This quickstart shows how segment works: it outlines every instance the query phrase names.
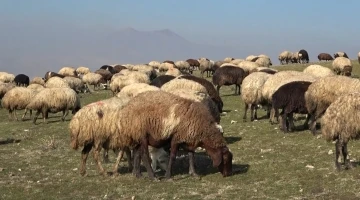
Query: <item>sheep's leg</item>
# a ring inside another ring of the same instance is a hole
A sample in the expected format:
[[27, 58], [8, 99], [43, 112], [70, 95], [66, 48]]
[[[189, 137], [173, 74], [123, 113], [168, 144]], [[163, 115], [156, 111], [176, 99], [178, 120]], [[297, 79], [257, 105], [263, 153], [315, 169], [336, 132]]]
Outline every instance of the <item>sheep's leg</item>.
[[251, 104], [251, 121], [254, 121], [254, 119], [257, 119], [256, 109], [256, 105], [255, 104]]
[[303, 125], [304, 129], [308, 129], [309, 128], [309, 124], [308, 124], [311, 117], [310, 113], [309, 115], [308, 113], [305, 121]]
[[128, 168], [130, 173], [131, 172], [133, 168], [133, 162], [132, 162], [133, 160], [131, 154], [131, 150], [129, 148], [125, 147], [122, 152], [125, 152], [127, 158], [128, 164]]
[[[40, 115], [41, 111], [39, 110], [38, 110], [35, 115], [33, 119], [33, 123], [36, 124], [37, 117]], [[44, 115], [43, 113], [43, 117], [44, 119]]]
[[16, 120], [17, 122], [18, 120], [18, 118], [16, 114], [16, 109], [14, 109], [13, 114]]
[[118, 175], [118, 168], [120, 161], [123, 157], [123, 152], [121, 149], [120, 152], [118, 154], [115, 164], [113, 169], [113, 173], [115, 176]]
[[273, 121], [274, 120], [276, 119], [277, 122], [279, 122], [279, 110], [278, 109], [274, 109], [274, 113], [275, 111], [274, 115], [275, 113]]
[[80, 173], [83, 177], [84, 176], [86, 172], [86, 167], [85, 169], [86, 162], [88, 155], [92, 148], [92, 144], [88, 144], [84, 146], [82, 151], [81, 154], [81, 160]]
[[349, 158], [348, 160], [348, 156], [347, 143], [344, 143], [342, 146], [342, 152], [344, 161], [345, 169], [349, 169], [353, 167], [352, 166], [350, 160]]
[[189, 175], [196, 177], [198, 177], [200, 176], [196, 173], [195, 168], [195, 160], [194, 153], [193, 151], [189, 151], [188, 153], [189, 159]]
[[253, 105], [254, 109], [253, 113], [254, 111], [254, 119], [257, 120], [258, 119], [257, 115], [258, 105]]
[[11, 109], [9, 109], [9, 121], [13, 120], [13, 114]]
[[110, 162], [108, 156], [108, 149], [105, 149], [104, 147], [103, 158], [103, 159], [105, 163], [109, 163]]
[[220, 88], [222, 86], [218, 85], [217, 88], [217, 92], [220, 97], [220, 92], [219, 94]]
[[310, 125], [309, 123], [310, 129], [313, 135], [317, 134], [316, 133], [316, 119], [315, 115], [311, 114], [310, 121]]
[[246, 122], [247, 116], [247, 112], [249, 108], [249, 106], [246, 102], [245, 105], [244, 110], [243, 121]]
[[341, 167], [339, 162], [338, 161], [340, 154], [341, 149], [342, 149], [339, 139], [338, 139], [335, 144], [335, 152], [336, 150], [335, 155], [335, 165], [337, 170], [340, 171]]
[[291, 132], [295, 130], [294, 120], [293, 117], [293, 113], [289, 113], [288, 116], [289, 121], [288, 119], [289, 123], [289, 131]]
[[288, 130], [287, 129], [286, 123], [287, 119], [287, 113], [284, 111], [282, 111], [281, 115], [282, 113], [282, 119], [281, 128], [285, 134]]
[[165, 176], [166, 179], [171, 179], [172, 168], [174, 161], [175, 161], [178, 148], [178, 144], [172, 141], [171, 144], [170, 154], [169, 161]]
[[[24, 121], [24, 119], [27, 113], [28, 109], [26, 108], [25, 107], [25, 111], [23, 115], [22, 116], [22, 121]], [[30, 119], [31, 117], [32, 111], [30, 109]]]
[[270, 113], [270, 120], [269, 120], [272, 125], [274, 124], [275, 113], [275, 109], [272, 107], [271, 106]]
[[268, 104], [267, 107], [267, 116], [270, 120], [271, 109], [271, 105]]
[[143, 139], [141, 143], [141, 147], [142, 156], [141, 156], [143, 163], [145, 166], [147, 170], [149, 178], [152, 180], [156, 180], [156, 178], [153, 170], [150, 163], [151, 163], [151, 161], [149, 153], [148, 145], [148, 141], [147, 139]]
[[94, 149], [93, 153], [94, 159], [97, 165], [100, 175], [104, 175], [105, 176], [107, 175], [103, 167], [102, 166], [100, 158], [99, 160], [99, 155], [101, 151], [102, 147], [101, 145], [97, 144], [94, 145]]
[[140, 158], [141, 160], [140, 153], [140, 146], [138, 146], [133, 149], [133, 155], [134, 159], [133, 164], [134, 162], [133, 174], [138, 178], [142, 176], [141, 172], [140, 171]]
[[65, 109], [63, 112], [62, 121], [65, 121], [66, 116], [68, 115], [69, 111], [67, 108], [65, 112]]

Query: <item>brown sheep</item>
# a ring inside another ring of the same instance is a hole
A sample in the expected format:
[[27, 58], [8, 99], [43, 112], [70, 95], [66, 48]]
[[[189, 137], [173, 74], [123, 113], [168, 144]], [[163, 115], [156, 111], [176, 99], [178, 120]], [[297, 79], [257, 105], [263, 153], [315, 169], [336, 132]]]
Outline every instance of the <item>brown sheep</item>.
[[318, 56], [319, 61], [325, 60], [326, 61], [334, 60], [332, 56], [330, 54], [326, 53], [320, 53]]
[[241, 68], [240, 67], [228, 66], [223, 66], [225, 67], [220, 67], [220, 68], [216, 70], [212, 78], [212, 81], [215, 86], [216, 84], [218, 94], [219, 96], [219, 91], [221, 86], [226, 85], [236, 85], [235, 90], [235, 95], [238, 94], [240, 94], [240, 86], [242, 83], [242, 82], [246, 75], [245, 71]]

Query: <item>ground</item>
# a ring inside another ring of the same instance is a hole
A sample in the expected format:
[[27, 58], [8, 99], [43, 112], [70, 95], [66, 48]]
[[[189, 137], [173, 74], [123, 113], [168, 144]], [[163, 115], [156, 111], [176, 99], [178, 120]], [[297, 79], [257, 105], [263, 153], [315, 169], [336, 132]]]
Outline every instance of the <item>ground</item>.
[[[334, 144], [326, 141], [319, 136], [315, 137], [307, 130], [285, 134], [279, 131], [278, 124], [271, 125], [266, 118], [251, 122], [243, 122], [242, 118], [244, 106], [239, 96], [234, 96], [234, 86], [222, 87], [220, 92], [224, 102], [224, 114], [221, 120], [229, 147], [233, 154], [233, 167], [236, 172], [233, 176], [224, 178], [212, 166], [211, 160], [201, 151], [196, 156], [197, 172], [201, 175], [200, 179], [188, 176], [187, 162], [186, 157], [177, 159], [174, 179], [170, 182], [163, 180], [155, 182], [149, 180], [144, 169], [143, 172], [144, 178], [137, 179], [128, 172], [126, 162], [121, 163], [120, 173], [118, 177], [103, 177], [99, 175], [91, 155], [87, 164], [87, 176], [83, 177], [79, 175], [80, 155], [81, 150], [75, 151], [70, 148], [70, 140], [68, 125], [71, 118], [71, 113], [65, 122], [61, 122], [60, 114], [50, 115], [49, 124], [43, 124], [42, 119], [38, 119], [38, 125], [33, 125], [28, 116], [26, 121], [9, 121], [6, 110], [0, 108], [0, 199], [135, 199], [359, 199], [360, 167], [356, 161], [360, 159], [360, 143], [356, 141], [351, 141], [348, 146], [351, 160], [354, 160], [354, 168], [337, 172], [334, 165]], [[90, 94], [84, 94], [81, 99], [82, 105], [113, 96], [110, 91], [101, 91]], [[298, 64], [273, 68], [282, 69], [303, 70], [305, 66]], [[110, 172], [116, 156], [110, 151], [111, 163], [103, 165]], [[358, 77], [360, 73], [360, 65], [354, 61], [354, 76]], [[265, 111], [260, 111], [259, 117], [265, 116]], [[302, 121], [297, 121], [296, 125], [301, 128]], [[323, 62], [322, 65], [329, 66], [332, 64]], [[160, 178], [165, 174], [159, 173]]]

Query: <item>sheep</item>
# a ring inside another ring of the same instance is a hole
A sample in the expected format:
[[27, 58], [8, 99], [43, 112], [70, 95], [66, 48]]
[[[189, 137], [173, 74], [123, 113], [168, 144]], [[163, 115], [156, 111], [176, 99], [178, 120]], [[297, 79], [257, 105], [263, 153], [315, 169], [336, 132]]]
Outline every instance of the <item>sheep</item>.
[[[16, 114], [16, 110], [18, 110], [25, 109], [32, 99], [38, 92], [37, 90], [29, 89], [31, 88], [19, 87], [15, 87], [7, 92], [4, 96], [1, 101], [2, 107], [8, 110], [9, 114], [9, 120], [17, 119], [15, 120], [18, 121], [18, 118]], [[24, 115], [23, 113], [22, 119], [23, 121], [27, 112], [26, 108]], [[31, 109], [30, 112], [30, 118], [32, 114], [32, 113]]]
[[177, 78], [181, 79], [185, 79], [189, 80], [194, 81], [200, 84], [206, 88], [207, 92], [212, 100], [214, 101], [218, 108], [220, 113], [222, 113], [223, 106], [223, 102], [221, 98], [218, 94], [213, 84], [209, 81], [203, 78], [198, 77], [189, 75], [184, 75]]
[[106, 82], [103, 77], [104, 76], [100, 76], [102, 75], [95, 73], [91, 72], [86, 74], [82, 77], [82, 81], [86, 84], [88, 85], [92, 85], [94, 86], [94, 90], [101, 84], [105, 84]]
[[125, 86], [125, 87], [121, 89], [121, 90], [117, 95], [117, 97], [128, 96], [126, 97], [132, 98], [143, 92], [148, 91], [155, 91], [160, 90], [160, 88], [144, 83], [133, 83], [133, 84]]
[[130, 69], [132, 71], [136, 71], [141, 72], [145, 74], [149, 77], [150, 80], [152, 80], [157, 77], [157, 76], [156, 72], [152, 66], [146, 65], [134, 65], [134, 66], [127, 68]]
[[219, 66], [221, 66], [225, 63], [227, 62], [223, 61], [219, 60], [220, 61], [216, 61], [213, 66], [212, 69], [213, 73], [214, 72], [219, 68], [221, 67]]
[[166, 63], [161, 63], [159, 67], [159, 71], [161, 72], [165, 72], [166, 71], [170, 68], [175, 68], [174, 64], [165, 62]]
[[121, 65], [116, 65], [112, 68], [114, 68], [115, 73], [118, 73], [122, 70], [127, 69], [125, 66]]
[[248, 55], [250, 56], [247, 56], [245, 60], [248, 61], [252, 62], [251, 61], [257, 56], [253, 55]]
[[227, 63], [229, 63], [234, 60], [236, 60], [234, 58], [230, 57], [226, 57], [223, 61]]
[[310, 65], [303, 70], [303, 73], [311, 74], [311, 75], [319, 78], [328, 76], [332, 76], [335, 75], [333, 71], [330, 69], [326, 67], [322, 67], [324, 66], [313, 64], [315, 65]]
[[278, 70], [266, 67], [258, 67], [254, 69], [253, 68], [250, 72], [249, 70], [249, 74], [253, 73], [254, 72], [262, 72], [270, 74], [274, 74], [278, 72]]
[[30, 84], [39, 84], [43, 86], [45, 85], [45, 81], [44, 78], [38, 77], [34, 77], [30, 82]]
[[270, 74], [262, 72], [254, 72], [243, 79], [241, 90], [241, 97], [245, 105], [244, 112], [243, 121], [246, 121], [247, 117], [247, 112], [250, 107], [251, 111], [251, 121], [258, 118], [257, 117], [257, 105], [265, 105], [269, 107], [267, 101], [263, 98], [262, 93], [262, 88], [267, 79], [271, 76]]
[[176, 62], [175, 63], [176, 67], [181, 71], [187, 72], [191, 73], [192, 70], [190, 68], [190, 64], [188, 62], [184, 61], [178, 61]]
[[59, 74], [65, 76], [70, 76], [77, 77], [78, 75], [76, 71], [73, 67], [64, 67], [60, 69], [58, 73]]
[[344, 76], [331, 76], [327, 77], [321, 78], [312, 83], [305, 94], [306, 106], [308, 111], [311, 116], [310, 123], [310, 129], [315, 136], [316, 132], [316, 120], [321, 117], [326, 110], [332, 102], [334, 102], [337, 98], [346, 94], [351, 93], [355, 91], [360, 91], [360, 80]]
[[341, 57], [348, 58], [347, 54], [344, 52], [336, 52], [335, 54], [334, 52], [334, 56], [335, 60], [336, 58]]
[[360, 51], [358, 54], [358, 61], [360, 65]]
[[337, 57], [332, 63], [332, 67], [334, 72], [338, 75], [340, 75], [351, 76], [352, 70], [352, 64], [350, 59], [343, 57]]
[[[105, 70], [111, 73], [112, 74], [116, 73], [113, 67], [109, 65], [104, 65], [99, 68], [101, 70]], [[102, 73], [104, 73], [103, 71]]]
[[[111, 98], [95, 102], [89, 104], [80, 109], [72, 118], [69, 125], [71, 140], [71, 147], [76, 150], [79, 146], [83, 147], [81, 159], [80, 174], [84, 176], [86, 172], [85, 163], [86, 165], [87, 156], [92, 147], [95, 146], [94, 157], [96, 162], [99, 167], [99, 169], [103, 174], [104, 170], [101, 166], [99, 159], [98, 159], [101, 148], [105, 148], [105, 151], [111, 149], [115, 150], [122, 149], [126, 152], [129, 168], [130, 169], [132, 168], [131, 153], [129, 149], [125, 147], [118, 147], [113, 145], [122, 140], [121, 136], [119, 139], [113, 136], [119, 135], [119, 130], [114, 120], [117, 120], [117, 111], [127, 105], [130, 100], [130, 98], [126, 96], [121, 96], [121, 98], [117, 97], [111, 97]], [[114, 167], [114, 174], [117, 174], [117, 170], [120, 159], [119, 156]]]
[[0, 99], [2, 99], [5, 94], [10, 90], [15, 87], [15, 84], [13, 83], [0, 83]]
[[134, 146], [134, 168], [133, 172], [136, 177], [140, 177], [140, 160], [141, 157], [151, 179], [155, 178], [153, 171], [150, 165], [150, 160], [148, 150], [148, 145], [158, 148], [162, 147], [170, 142], [170, 158], [165, 176], [169, 180], [171, 177], [172, 168], [176, 155], [177, 151], [180, 146], [189, 151], [189, 174], [196, 176], [197, 175], [194, 168], [194, 152], [197, 147], [203, 147], [209, 155], [213, 161], [213, 166], [218, 168], [224, 177], [232, 175], [232, 154], [227, 147], [225, 139], [220, 131], [216, 122], [209, 112], [205, 105], [201, 103], [182, 98], [164, 91], [149, 91], [140, 94], [132, 99], [125, 107], [118, 112], [117, 121], [117, 127], [122, 131], [121, 139], [129, 141], [126, 146]]
[[14, 75], [6, 72], [0, 72], [0, 81], [4, 83], [10, 83], [14, 81], [15, 77]]
[[[291, 131], [295, 128], [293, 122], [293, 113], [308, 114], [306, 107], [304, 95], [308, 88], [312, 82], [306, 81], [293, 81], [295, 82], [290, 82], [281, 86], [278, 90], [276, 90], [272, 96], [272, 109], [282, 109], [282, 112], [280, 114], [282, 117], [281, 129], [286, 133], [288, 130]], [[307, 127], [310, 115], [308, 115], [306, 120], [303, 127]], [[287, 120], [289, 121], [289, 128], [286, 124]]]
[[47, 80], [48, 80], [52, 77], [56, 77], [63, 78], [66, 76], [53, 72], [50, 71], [46, 72], [44, 78], [45, 82], [47, 82]]
[[[313, 76], [312, 75], [297, 71], [280, 71], [267, 79], [263, 86], [262, 91], [263, 98], [268, 101], [269, 104], [272, 104], [272, 97], [274, 93], [278, 88], [287, 83], [289, 83], [295, 81], [307, 81], [314, 82], [317, 78]], [[270, 112], [270, 122], [274, 124], [275, 118], [275, 114], [277, 117], [277, 110], [276, 110], [272, 108]]]
[[14, 81], [17, 86], [25, 86], [25, 87], [29, 85], [30, 80], [28, 76], [24, 74], [19, 74], [15, 76]]
[[206, 59], [203, 59], [199, 60], [200, 65], [199, 67], [201, 75], [202, 78], [205, 71], [207, 76], [205, 77], [209, 77], [210, 76], [209, 72], [214, 72], [212, 71], [213, 69], [214, 61], [213, 61]]
[[70, 88], [69, 84], [63, 79], [58, 77], [52, 77], [46, 81], [45, 86], [47, 88], [61, 88], [59, 87], [66, 88]]
[[194, 59], [188, 59], [185, 61], [189, 63], [189, 64], [192, 69], [193, 70], [198, 69], [200, 66], [200, 64], [198, 60]]
[[233, 60], [229, 63], [237, 65], [245, 60], [243, 59], [235, 59]]
[[268, 67], [272, 66], [272, 62], [271, 62], [270, 58], [262, 57], [258, 57], [258, 59], [254, 62], [256, 63], [261, 67]]
[[249, 72], [261, 66], [257, 63], [249, 61], [244, 61], [238, 64], [238, 66], [244, 70], [247, 76], [248, 73], [249, 75]]
[[30, 103], [26, 107], [26, 109], [36, 110], [37, 112], [32, 120], [35, 125], [37, 118], [41, 112], [42, 114], [44, 123], [47, 123], [46, 119], [48, 118], [48, 112], [55, 113], [62, 111], [63, 113], [62, 120], [63, 122], [68, 114], [69, 110], [72, 110], [72, 114], [74, 114], [81, 108], [80, 99], [77, 95], [75, 91], [70, 88], [45, 88], [35, 95], [35, 97], [31, 99]]
[[103, 69], [99, 69], [94, 72], [94, 73], [99, 74], [102, 76], [104, 81], [106, 82], [110, 81], [113, 75], [114, 74], [109, 71], [110, 70]]
[[151, 66], [156, 69], [159, 69], [161, 63], [157, 61], [152, 61], [147, 64], [150, 66]]
[[299, 54], [299, 52], [293, 52], [291, 58], [291, 63], [300, 63]]
[[181, 71], [179, 69], [171, 67], [172, 68], [170, 68], [166, 71], [165, 75], [169, 75], [177, 77], [178, 76], [182, 75]]
[[197, 82], [185, 79], [176, 78], [168, 82], [161, 86], [161, 90], [166, 91], [172, 91], [180, 89], [184, 89], [191, 90], [202, 93], [206, 93], [207, 95], [207, 90], [204, 86]]
[[152, 85], [160, 88], [163, 85], [171, 80], [175, 78], [175, 76], [169, 75], [161, 75], [151, 81], [150, 85]]
[[67, 84], [68, 82], [69, 87], [78, 93], [81, 92], [85, 93], [84, 92], [88, 91], [88, 88], [84, 85], [83, 81], [79, 78], [73, 77], [64, 77], [63, 79]]
[[299, 62], [302, 63], [309, 63], [309, 56], [307, 51], [303, 49], [300, 49], [298, 54], [299, 56]]
[[291, 61], [292, 57], [293, 54], [289, 51], [284, 51], [280, 53], [278, 57], [279, 60], [282, 65], [286, 63], [287, 64]]
[[320, 53], [318, 56], [318, 60], [320, 61], [324, 60], [327, 61], [334, 60], [332, 56], [330, 54], [326, 53]]
[[235, 83], [235, 95], [238, 94], [240, 94], [240, 86], [242, 83], [242, 82], [246, 75], [246, 73], [242, 68], [238, 67], [229, 66], [225, 66], [216, 70], [212, 78], [212, 81], [214, 85], [216, 85], [218, 95], [219, 95], [220, 87], [224, 85], [234, 85]]
[[145, 83], [149, 84], [150, 82], [150, 81], [149, 77], [145, 74], [141, 72], [133, 71], [123, 70], [119, 73], [123, 73], [125, 75], [116, 76], [110, 83], [110, 89], [113, 93], [113, 95], [117, 94], [122, 88], [128, 85], [135, 83]]
[[27, 88], [32, 89], [37, 91], [41, 90], [45, 88], [44, 86], [36, 83], [33, 83], [28, 86], [27, 87]]
[[321, 129], [322, 137], [328, 142], [332, 141], [336, 141], [335, 146], [335, 165], [337, 170], [341, 169], [339, 162], [339, 157], [341, 152], [344, 161], [345, 169], [348, 169], [352, 167], [348, 157], [347, 143], [352, 139], [356, 140], [360, 138], [359, 137], [360, 128], [358, 119], [360, 118], [358, 110], [360, 106], [360, 94], [357, 92], [340, 96], [328, 107], [321, 120]]
[[78, 67], [76, 70], [77, 74], [79, 74], [80, 76], [80, 74], [84, 75], [90, 73], [91, 72], [89, 68], [82, 66]]
[[169, 60], [165, 60], [165, 61], [162, 62], [164, 63], [175, 64], [174, 61]]

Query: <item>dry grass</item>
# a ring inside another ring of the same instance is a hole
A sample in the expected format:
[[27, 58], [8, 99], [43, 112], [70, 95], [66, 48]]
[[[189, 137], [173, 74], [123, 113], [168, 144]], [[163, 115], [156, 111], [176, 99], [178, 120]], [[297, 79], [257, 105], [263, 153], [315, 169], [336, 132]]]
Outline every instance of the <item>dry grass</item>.
[[[0, 138], [8, 138], [9, 143], [0, 144], [0, 199], [131, 199], [134, 195], [135, 199], [359, 199], [360, 165], [348, 171], [336, 172], [334, 165], [334, 154], [329, 154], [329, 150], [334, 151], [334, 144], [328, 143], [323, 139], [315, 137], [308, 130], [285, 134], [278, 130], [278, 125], [270, 125], [267, 118], [251, 122], [242, 122], [243, 106], [240, 96], [233, 96], [234, 86], [223, 86], [221, 90], [225, 113], [221, 120], [230, 149], [234, 155], [234, 169], [239, 172], [232, 176], [224, 179], [218, 171], [212, 168], [210, 159], [201, 152], [196, 155], [197, 172], [203, 176], [200, 180], [188, 176], [188, 163], [185, 157], [177, 158], [174, 181], [170, 182], [163, 181], [155, 182], [148, 180], [144, 169], [144, 178], [137, 179], [127, 172], [127, 163], [122, 161], [120, 170], [121, 175], [117, 177], [105, 177], [99, 176], [96, 166], [91, 156], [88, 160], [87, 169], [88, 177], [81, 177], [78, 170], [80, 163], [80, 151], [75, 151], [70, 148], [70, 140], [68, 126], [71, 115], [68, 116], [66, 122], [61, 122], [60, 113], [56, 116], [50, 115], [49, 124], [33, 125], [30, 120], [22, 122], [8, 122], [7, 113], [4, 109], [0, 109]], [[97, 91], [92, 94], [84, 94], [81, 99], [82, 105], [112, 96], [110, 91]], [[348, 147], [351, 159], [360, 160], [360, 143], [356, 141], [351, 141]], [[280, 66], [281, 70], [288, 69], [300, 71], [306, 67], [302, 65]], [[115, 160], [115, 154], [110, 153], [111, 163], [103, 165], [109, 172]], [[354, 72], [356, 76], [360, 75], [360, 67], [357, 61], [354, 65]], [[259, 117], [265, 116], [265, 111], [260, 111]], [[300, 126], [303, 121], [296, 121], [295, 125]], [[331, 66], [330, 62], [324, 66]]]

